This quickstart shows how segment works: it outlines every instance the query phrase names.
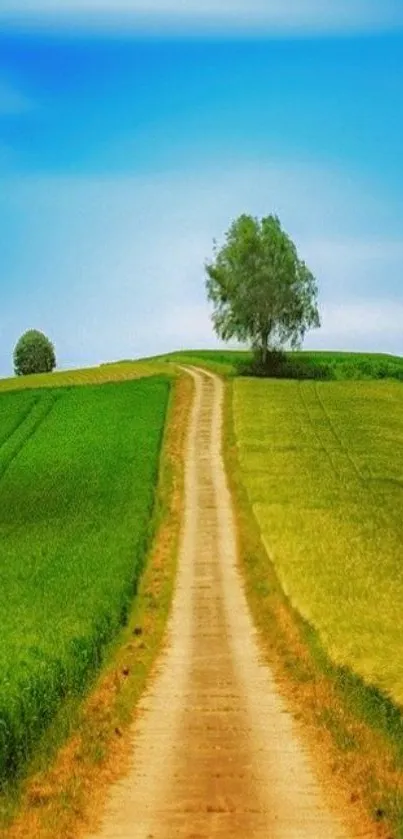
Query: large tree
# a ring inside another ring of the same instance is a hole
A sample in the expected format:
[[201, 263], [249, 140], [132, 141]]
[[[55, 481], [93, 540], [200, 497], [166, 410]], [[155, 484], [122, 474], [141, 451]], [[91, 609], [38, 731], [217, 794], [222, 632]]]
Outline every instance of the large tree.
[[283, 229], [278, 218], [271, 215], [260, 220], [248, 215], [242, 215], [234, 222], [226, 233], [224, 245], [220, 248], [214, 243], [213, 261], [206, 263], [207, 280], [206, 284], [208, 296], [214, 307], [213, 320], [215, 331], [220, 338], [226, 341], [234, 338], [242, 342], [248, 342], [259, 353], [262, 363], [266, 364], [269, 351], [290, 346], [294, 349], [301, 345], [306, 331], [321, 326], [317, 305], [317, 287], [316, 280], [303, 261], [299, 259], [295, 245]]
[[14, 350], [14, 368], [16, 375], [25, 375], [35, 373], [50, 372], [56, 367], [56, 360], [54, 347], [50, 340], [41, 332], [37, 330], [28, 330], [19, 339]]

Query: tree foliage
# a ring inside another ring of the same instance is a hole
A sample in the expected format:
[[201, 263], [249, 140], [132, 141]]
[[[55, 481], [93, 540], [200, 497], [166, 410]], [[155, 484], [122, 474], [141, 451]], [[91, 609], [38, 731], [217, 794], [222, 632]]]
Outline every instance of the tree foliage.
[[248, 342], [259, 352], [262, 361], [266, 363], [268, 351], [289, 346], [294, 349], [300, 346], [307, 330], [321, 326], [317, 305], [317, 285], [314, 277], [304, 262], [299, 259], [295, 245], [282, 228], [278, 217], [271, 215], [260, 220], [248, 215], [242, 215], [234, 222], [226, 233], [224, 246], [219, 249], [214, 242], [214, 259], [206, 264], [208, 298], [214, 304], [213, 319], [215, 331], [220, 338], [226, 341], [234, 338], [242, 342]]
[[41, 332], [37, 330], [29, 330], [21, 336], [16, 345], [13, 357], [15, 374], [19, 376], [35, 373], [50, 372], [56, 367], [56, 360], [54, 347], [50, 340]]

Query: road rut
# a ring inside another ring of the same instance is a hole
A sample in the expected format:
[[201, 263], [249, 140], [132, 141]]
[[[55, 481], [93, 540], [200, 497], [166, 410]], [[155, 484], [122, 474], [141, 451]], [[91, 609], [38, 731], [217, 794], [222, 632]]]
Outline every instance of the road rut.
[[128, 776], [113, 788], [100, 830], [92, 839], [221, 839], [261, 839], [349, 839], [342, 821], [328, 809], [293, 724], [260, 653], [258, 640], [248, 609], [237, 565], [235, 526], [221, 453], [223, 385], [217, 377], [188, 368], [195, 381], [195, 395], [188, 441], [185, 487], [185, 514], [175, 595], [165, 648], [143, 700], [133, 728], [132, 767]]

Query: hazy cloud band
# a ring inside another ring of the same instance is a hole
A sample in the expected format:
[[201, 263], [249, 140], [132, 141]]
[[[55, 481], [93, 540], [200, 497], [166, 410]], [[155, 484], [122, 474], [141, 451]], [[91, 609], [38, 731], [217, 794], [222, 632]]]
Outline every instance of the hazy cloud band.
[[187, 0], [186, 4], [177, 0], [3, 0], [0, 11], [0, 22], [4, 25], [23, 28], [69, 28], [73, 30], [90, 29], [155, 32], [183, 31], [198, 34], [205, 32], [251, 32], [277, 35], [286, 34], [315, 34], [378, 30], [403, 25], [403, 14], [400, 3], [395, 0], [330, 0], [326, 3], [321, 0], [234, 0], [204, 0]]

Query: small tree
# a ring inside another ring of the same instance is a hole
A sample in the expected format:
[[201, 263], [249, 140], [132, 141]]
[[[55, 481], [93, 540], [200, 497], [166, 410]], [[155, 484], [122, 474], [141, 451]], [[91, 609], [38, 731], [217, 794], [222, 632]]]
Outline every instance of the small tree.
[[214, 242], [214, 260], [205, 265], [207, 276], [206, 284], [208, 297], [214, 306], [213, 321], [216, 334], [225, 341], [235, 338], [242, 342], [249, 342], [259, 354], [261, 361], [265, 366], [269, 350], [281, 349], [289, 344], [293, 349], [301, 346], [306, 330], [321, 326], [317, 306], [317, 287], [316, 280], [303, 261], [299, 259], [295, 245], [284, 231], [277, 216], [271, 215], [260, 220], [249, 215], [241, 215], [231, 226], [226, 234], [224, 246], [219, 250]]
[[35, 330], [29, 330], [21, 336], [16, 345], [13, 356], [15, 374], [19, 376], [33, 373], [50, 372], [56, 367], [56, 360], [54, 346], [50, 341], [42, 332]]

